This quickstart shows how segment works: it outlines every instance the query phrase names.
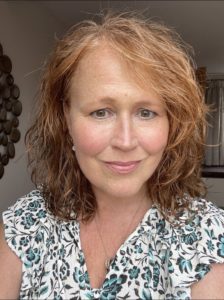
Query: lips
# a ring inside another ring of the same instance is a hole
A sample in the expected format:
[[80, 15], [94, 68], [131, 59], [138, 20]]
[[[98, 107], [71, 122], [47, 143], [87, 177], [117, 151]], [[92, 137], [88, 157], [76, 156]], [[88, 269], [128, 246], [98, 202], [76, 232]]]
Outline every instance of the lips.
[[138, 166], [140, 162], [141, 161], [135, 161], [123, 162], [116, 161], [112, 162], [106, 162], [107, 167], [111, 170], [118, 173], [129, 173], [135, 170]]

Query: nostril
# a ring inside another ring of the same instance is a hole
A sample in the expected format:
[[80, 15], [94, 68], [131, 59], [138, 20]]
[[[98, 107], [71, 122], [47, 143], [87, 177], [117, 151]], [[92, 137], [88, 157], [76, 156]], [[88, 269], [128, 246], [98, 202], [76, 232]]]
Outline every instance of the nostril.
[[130, 150], [136, 147], [138, 143], [136, 137], [126, 136], [118, 135], [120, 136], [114, 136], [111, 141], [111, 145], [115, 147], [119, 148], [123, 150]]

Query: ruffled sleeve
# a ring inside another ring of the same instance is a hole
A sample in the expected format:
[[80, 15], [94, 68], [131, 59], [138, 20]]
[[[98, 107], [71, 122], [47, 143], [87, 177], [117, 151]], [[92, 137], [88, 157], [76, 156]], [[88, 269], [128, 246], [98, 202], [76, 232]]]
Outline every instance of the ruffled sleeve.
[[201, 219], [200, 226], [198, 226], [196, 231], [197, 237], [196, 250], [199, 261], [200, 264], [204, 264], [209, 265], [212, 263], [224, 263], [224, 211], [218, 208], [211, 203], [207, 203], [207, 212], [201, 214]]
[[38, 285], [37, 281], [39, 274], [43, 269], [45, 257], [51, 242], [50, 239], [54, 236], [53, 231], [53, 220], [47, 212], [45, 206], [44, 200], [39, 190], [35, 190], [23, 197], [18, 199], [14, 205], [8, 208], [3, 214], [3, 220], [5, 231], [5, 238], [8, 245], [15, 254], [19, 257], [22, 262], [22, 268], [23, 276], [20, 297], [30, 299], [35, 297], [34, 287]]
[[176, 231], [176, 242], [171, 246], [172, 250], [172, 256], [170, 259], [170, 263], [173, 267], [173, 271], [170, 275], [171, 280], [170, 293], [174, 296], [180, 299], [190, 299], [191, 292], [190, 288], [192, 284], [200, 280], [210, 271], [212, 264], [217, 263], [224, 263], [224, 211], [218, 208], [213, 204], [204, 200], [197, 200], [194, 204], [194, 208], [199, 208], [189, 223], [181, 228], [182, 229]]
[[[18, 199], [14, 205], [8, 208], [3, 214], [3, 221], [5, 229], [5, 238], [9, 246], [22, 261], [27, 267], [33, 262], [29, 259], [31, 258], [31, 253], [28, 253], [28, 249], [35, 244], [38, 245], [42, 238], [39, 234], [39, 229], [42, 225], [46, 224], [47, 219], [46, 216], [46, 210], [44, 206], [43, 199], [40, 195], [39, 191], [36, 190], [23, 197]], [[38, 251], [32, 254], [37, 257], [33, 261], [37, 261]]]

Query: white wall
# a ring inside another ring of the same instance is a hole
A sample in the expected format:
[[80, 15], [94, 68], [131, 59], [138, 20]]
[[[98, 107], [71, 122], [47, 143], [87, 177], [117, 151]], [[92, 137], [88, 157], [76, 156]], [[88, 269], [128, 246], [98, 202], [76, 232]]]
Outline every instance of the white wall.
[[30, 124], [31, 117], [33, 112], [34, 98], [38, 88], [40, 69], [47, 55], [51, 49], [55, 39], [55, 34], [60, 35], [63, 30], [62, 24], [44, 9], [42, 5], [36, 1], [0, 1], [0, 42], [3, 47], [4, 53], [12, 59], [13, 68], [11, 73], [14, 77], [15, 83], [19, 86], [21, 94], [19, 98], [23, 105], [23, 109], [22, 113], [19, 117], [20, 124], [19, 129], [21, 133], [21, 138], [19, 142], [15, 144], [16, 152], [15, 158], [10, 160], [8, 165], [5, 168], [5, 172], [0, 182], [0, 213], [4, 210], [18, 198], [29, 191], [33, 188], [27, 169], [26, 157], [24, 143], [24, 136]]

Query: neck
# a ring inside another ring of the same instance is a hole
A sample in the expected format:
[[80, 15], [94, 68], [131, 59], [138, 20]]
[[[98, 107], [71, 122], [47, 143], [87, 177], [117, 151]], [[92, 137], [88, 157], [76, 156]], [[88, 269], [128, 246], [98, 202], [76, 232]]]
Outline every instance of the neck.
[[97, 213], [100, 219], [105, 219], [109, 220], [114, 218], [117, 219], [122, 218], [126, 216], [130, 217], [130, 213], [131, 214], [139, 208], [139, 211], [145, 212], [150, 208], [152, 204], [151, 200], [147, 197], [146, 193], [143, 193], [125, 198], [123, 197], [115, 197], [103, 194], [103, 193], [99, 192], [95, 193], [97, 204]]

